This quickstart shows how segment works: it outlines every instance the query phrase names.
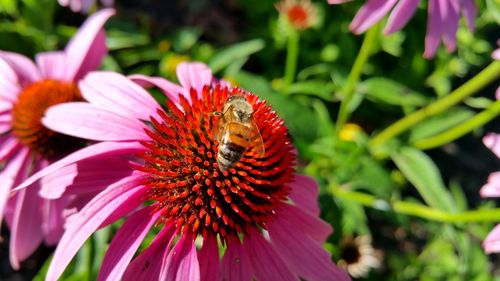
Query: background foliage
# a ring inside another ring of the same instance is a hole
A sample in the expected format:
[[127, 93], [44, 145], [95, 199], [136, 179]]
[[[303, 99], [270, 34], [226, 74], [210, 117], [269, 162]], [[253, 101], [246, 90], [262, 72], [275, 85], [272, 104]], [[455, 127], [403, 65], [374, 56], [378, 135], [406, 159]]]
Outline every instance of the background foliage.
[[[272, 0], [242, 1], [134, 1], [116, 1], [117, 15], [106, 26], [110, 51], [103, 68], [128, 74], [137, 73], [163, 76], [175, 81], [175, 66], [182, 60], [196, 60], [207, 62], [216, 75], [254, 92], [269, 102], [285, 120], [299, 152], [299, 170], [318, 179], [321, 186], [320, 203], [323, 217], [334, 226], [335, 232], [326, 246], [337, 260], [343, 255], [339, 245], [343, 237], [370, 234], [382, 258], [382, 266], [370, 272], [364, 279], [376, 280], [500, 280], [500, 260], [498, 255], [484, 255], [480, 243], [500, 218], [500, 211], [492, 200], [482, 200], [478, 193], [489, 173], [500, 169], [499, 160], [482, 145], [481, 138], [488, 131], [499, 131], [499, 122], [475, 123], [459, 138], [443, 139], [441, 134], [472, 120], [479, 112], [492, 108], [498, 79], [459, 103], [430, 117], [426, 116], [399, 135], [381, 141], [373, 138], [403, 116], [414, 114], [419, 108], [431, 105], [468, 81], [492, 62], [491, 55], [499, 35], [500, 3], [496, 0], [476, 0], [479, 10], [474, 33], [467, 32], [462, 23], [457, 35], [459, 49], [450, 55], [441, 48], [434, 59], [426, 60], [422, 57], [427, 15], [425, 3], [421, 3], [416, 15], [403, 30], [390, 36], [383, 36], [376, 27], [363, 37], [349, 33], [348, 26], [362, 1], [331, 7], [324, 1], [315, 1], [320, 19], [315, 27], [301, 32], [296, 75], [289, 86], [283, 78], [290, 28], [280, 20]], [[86, 16], [58, 6], [54, 0], [0, 0], [0, 49], [18, 52], [32, 57], [38, 52], [62, 48]], [[66, 274], [66, 280], [94, 280], [101, 260], [115, 226], [101, 231], [90, 240]], [[42, 279], [53, 249], [40, 249], [33, 258], [25, 262], [20, 273], [13, 273], [7, 263], [5, 242], [0, 248], [2, 259], [0, 276]], [[350, 85], [349, 78], [364, 40], [371, 40], [366, 62], [361, 65], [359, 79]], [[351, 85], [354, 96], [347, 106], [350, 117], [347, 123], [337, 120], [340, 104]], [[495, 120], [499, 113], [493, 109], [488, 120]]]

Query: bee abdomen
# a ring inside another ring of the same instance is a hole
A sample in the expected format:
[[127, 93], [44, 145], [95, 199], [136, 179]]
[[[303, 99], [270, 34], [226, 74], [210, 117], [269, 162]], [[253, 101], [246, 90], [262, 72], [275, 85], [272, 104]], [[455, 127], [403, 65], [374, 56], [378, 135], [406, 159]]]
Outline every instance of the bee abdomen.
[[224, 142], [219, 148], [217, 159], [220, 171], [224, 171], [234, 166], [242, 157], [246, 149], [245, 147], [231, 142]]

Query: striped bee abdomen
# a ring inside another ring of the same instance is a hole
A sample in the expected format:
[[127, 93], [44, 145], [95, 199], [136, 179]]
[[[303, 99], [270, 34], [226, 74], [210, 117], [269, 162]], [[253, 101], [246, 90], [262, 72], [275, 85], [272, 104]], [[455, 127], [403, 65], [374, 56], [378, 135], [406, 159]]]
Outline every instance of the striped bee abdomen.
[[219, 147], [217, 158], [218, 165], [220, 170], [224, 171], [234, 166], [242, 157], [246, 149], [246, 146], [238, 144], [243, 140], [243, 144], [247, 142], [245, 139], [237, 135], [228, 135], [228, 137], [224, 138], [223, 141]]

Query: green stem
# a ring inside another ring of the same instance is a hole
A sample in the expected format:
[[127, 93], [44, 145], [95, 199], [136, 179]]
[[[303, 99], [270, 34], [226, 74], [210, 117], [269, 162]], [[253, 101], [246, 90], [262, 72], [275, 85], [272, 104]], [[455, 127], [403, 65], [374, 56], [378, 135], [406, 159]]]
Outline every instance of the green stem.
[[377, 36], [379, 33], [380, 24], [376, 24], [368, 30], [365, 36], [360, 50], [355, 60], [351, 70], [347, 79], [346, 85], [342, 92], [342, 99], [337, 119], [337, 127], [340, 131], [340, 128], [346, 123], [349, 118], [351, 113], [349, 107], [349, 105], [355, 93], [356, 86], [359, 80], [362, 73], [363, 68], [371, 54], [376, 43]]
[[500, 115], [500, 101], [495, 101], [489, 108], [478, 114], [473, 117], [465, 122], [449, 130], [442, 133], [429, 138], [415, 141], [413, 144], [416, 148], [423, 149], [429, 149], [437, 147], [450, 142], [470, 132], [474, 129], [479, 127]]
[[477, 92], [491, 82], [498, 78], [500, 74], [500, 61], [494, 61], [482, 71], [471, 79], [448, 95], [425, 107], [411, 114], [406, 116], [394, 123], [372, 138], [369, 145], [372, 148], [379, 146], [385, 143], [410, 128], [424, 119], [442, 112], [466, 98]]
[[409, 215], [433, 221], [452, 223], [475, 222], [498, 222], [500, 215], [500, 208], [468, 211], [456, 213], [448, 213], [415, 202], [397, 201], [390, 202], [380, 199], [379, 199], [372, 195], [360, 192], [347, 190], [335, 187], [330, 187], [329, 192], [337, 198], [345, 199], [354, 201], [364, 206], [384, 211], [388, 211], [391, 210], [399, 214]]
[[286, 91], [293, 82], [294, 82], [297, 65], [299, 50], [300, 33], [293, 31], [288, 38], [287, 47], [287, 52], [285, 69], [284, 84], [284, 90]]

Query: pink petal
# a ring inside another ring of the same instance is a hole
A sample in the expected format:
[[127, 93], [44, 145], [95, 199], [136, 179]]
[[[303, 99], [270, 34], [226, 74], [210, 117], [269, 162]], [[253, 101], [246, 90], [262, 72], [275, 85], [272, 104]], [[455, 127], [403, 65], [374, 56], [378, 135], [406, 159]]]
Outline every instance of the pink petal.
[[40, 180], [41, 186], [40, 195], [45, 198], [50, 199], [60, 198], [63, 193], [69, 194], [95, 192], [103, 189], [119, 179], [129, 176], [133, 171], [131, 163], [126, 159], [115, 157], [98, 157], [100, 158], [80, 161], [61, 168], [53, 173], [46, 176]]
[[13, 134], [9, 134], [5, 136], [0, 136], [0, 162], [4, 161], [14, 153], [16, 152], [19, 147], [21, 147], [21, 145], [17, 139]]
[[179, 105], [179, 95], [181, 94], [185, 96], [190, 98], [188, 93], [189, 91], [176, 84], [173, 83], [161, 77], [151, 77], [143, 75], [138, 74], [136, 75], [132, 75], [128, 77], [136, 83], [146, 88], [149, 88], [154, 86], [160, 88], [171, 101], [178, 105]]
[[483, 138], [483, 142], [499, 159], [500, 157], [500, 134], [494, 133], [489, 133]]
[[[2, 100], [2, 104], [10, 103], [11, 105], [17, 101], [17, 96], [21, 90], [21, 89], [18, 83], [18, 78], [16, 73], [9, 63], [0, 56], [0, 100]], [[4, 104], [2, 107], [3, 108], [7, 107]]]
[[45, 115], [42, 119], [42, 123], [48, 128], [58, 132], [86, 139], [100, 141], [127, 141], [146, 140], [150, 138], [144, 131], [146, 125], [136, 119], [128, 117], [95, 106], [85, 102], [71, 102], [56, 105], [51, 107], [46, 110]]
[[239, 239], [231, 238], [228, 241], [227, 248], [224, 254], [221, 266], [221, 276], [222, 280], [248, 281], [252, 279], [253, 275], [253, 271], [248, 254], [243, 248]]
[[404, 27], [414, 14], [419, 4], [419, 0], [400, 0], [396, 5], [390, 15], [387, 23], [384, 30], [384, 34], [387, 35], [397, 31]]
[[[179, 81], [184, 89], [188, 90], [188, 91], [192, 88], [196, 89], [200, 96], [204, 85], [211, 85], [212, 79], [213, 78], [212, 73], [208, 66], [202, 63], [196, 62], [181, 62], [177, 67], [177, 74]], [[185, 96], [189, 101], [190, 99], [189, 95]]]
[[310, 281], [322, 281], [333, 280], [337, 281], [346, 280], [350, 280], [346, 272], [336, 267], [332, 261], [329, 253], [321, 247], [321, 244], [311, 238], [294, 225], [287, 221], [281, 219], [277, 219], [269, 223], [269, 234], [271, 238], [273, 246], [288, 265], [292, 269], [296, 272], [303, 278]]
[[[207, 281], [215, 281], [219, 280], [218, 276], [219, 264], [219, 252], [217, 238], [213, 236], [209, 236], [203, 240], [203, 244], [201, 248], [198, 252], [198, 258], [200, 266], [200, 280]], [[237, 280], [235, 279], [226, 279], [229, 280]]]
[[322, 220], [316, 215], [314, 215], [298, 207], [291, 205], [286, 204], [277, 211], [277, 217], [282, 217], [290, 221], [290, 223], [300, 230], [304, 233], [308, 235], [313, 239], [320, 242], [325, 242], [328, 237], [332, 232], [332, 228], [331, 225]]
[[98, 143], [79, 150], [58, 161], [53, 163], [46, 168], [36, 173], [14, 189], [16, 191], [27, 187], [37, 181], [41, 178], [54, 172], [63, 167], [82, 160], [97, 157], [120, 155], [132, 155], [136, 153], [144, 151], [144, 147], [138, 142], [124, 142], [120, 143], [110, 142], [101, 142], [103, 143]]
[[58, 245], [55, 251], [53, 259], [49, 267], [45, 280], [49, 281], [52, 280], [56, 281], [61, 275], [79, 249], [85, 242], [89, 236], [93, 234], [110, 215], [117, 210], [128, 201], [139, 196], [144, 196], [146, 191], [144, 187], [139, 185], [139, 179], [135, 177], [129, 177], [105, 190], [94, 198], [67, 224], [67, 228]]
[[474, 0], [464, 0], [461, 2], [462, 6], [462, 12], [464, 16], [468, 29], [472, 32], [475, 28], [475, 18], [477, 14], [477, 9]]
[[100, 65], [107, 52], [107, 50], [104, 33], [102, 29], [106, 21], [115, 14], [114, 9], [103, 9], [90, 16], [84, 23], [66, 46], [65, 50], [67, 57], [66, 73], [66, 78], [73, 81], [81, 79], [86, 73], [92, 70], [96, 70]]
[[60, 80], [65, 80], [66, 76], [66, 54], [62, 51], [55, 51], [51, 52], [46, 52], [37, 54], [35, 59], [38, 66], [43, 77], [46, 78]]
[[360, 9], [355, 16], [351, 23], [349, 27], [352, 32], [356, 34], [360, 34], [364, 32], [372, 26], [379, 21], [389, 12], [396, 2], [396, 0], [368, 0]]
[[19, 83], [22, 88], [34, 82], [43, 79], [39, 71], [33, 62], [28, 58], [22, 55], [12, 52], [0, 51], [0, 58], [5, 60], [7, 62], [17, 75]]
[[492, 173], [491, 173], [488, 178], [488, 182], [482, 187], [480, 191], [480, 195], [484, 197], [500, 197], [500, 171]]
[[195, 281], [200, 281], [200, 268], [197, 257], [196, 248], [192, 235], [188, 233], [189, 234], [183, 234], [172, 250], [168, 255], [165, 263], [162, 267], [159, 280], [170, 281], [182, 281], [186, 280]]
[[441, 32], [441, 27], [442, 23], [440, 17], [440, 9], [439, 5], [436, 0], [430, 0], [428, 3], [428, 14], [427, 27], [427, 31], [425, 39], [425, 50], [423, 56], [427, 59], [433, 58], [439, 46], [440, 40]]
[[22, 261], [27, 258], [33, 253], [43, 240], [41, 227], [42, 223], [41, 206], [42, 201], [38, 194], [38, 188], [34, 187], [34, 188], [20, 191], [18, 195], [14, 211], [13, 221], [11, 227], [11, 238], [9, 251], [11, 263], [14, 269], [19, 269], [21, 260]]
[[447, 52], [453, 52], [456, 48], [456, 35], [458, 28], [458, 23], [460, 18], [459, 11], [460, 8], [458, 2], [453, 0], [440, 0], [441, 7], [442, 29], [443, 30], [442, 37], [444, 43], [446, 48]]
[[499, 253], [500, 251], [500, 224], [499, 224], [491, 231], [483, 242], [483, 247], [486, 253]]
[[84, 98], [94, 105], [98, 106], [113, 112], [130, 117], [149, 121], [151, 116], [156, 116], [156, 111], [162, 108], [149, 93], [141, 87], [124, 76], [118, 73], [101, 71], [99, 72], [93, 72], [86, 76], [84, 80], [79, 84]]
[[56, 200], [48, 200], [42, 198], [43, 210], [43, 223], [41, 227], [45, 238], [45, 243], [48, 245], [56, 245], [62, 236], [64, 231], [64, 222], [65, 224], [64, 210], [67, 206], [70, 199], [67, 196]]
[[161, 231], [156, 236], [154, 241], [136, 258], [130, 263], [123, 275], [123, 281], [146, 280], [159, 280], [159, 276], [163, 259], [167, 254], [170, 249], [170, 246], [175, 236], [175, 231], [176, 229], [174, 224], [170, 224], [163, 227]]
[[[0, 97], [0, 114], [6, 114], [10, 115], [10, 112], [7, 111], [10, 111], [12, 109], [13, 105], [13, 101], [7, 100], [6, 98], [2, 97]], [[1, 59], [0, 62], [1, 64]], [[14, 96], [13, 98], [15, 98]]]
[[299, 280], [299, 278], [292, 272], [290, 270], [281, 258], [279, 253], [276, 252], [271, 246], [268, 241], [265, 240], [260, 233], [253, 229], [252, 228], [250, 235], [244, 237], [248, 238], [243, 243], [244, 250], [249, 258], [253, 268], [256, 279], [260, 281], [281, 281]]
[[18, 182], [26, 177], [28, 171], [30, 167], [28, 162], [29, 150], [27, 149], [22, 149], [10, 159], [8, 163], [0, 172], [0, 227], [4, 216], [4, 212], [9, 196], [12, 187]]
[[[499, 48], [496, 49], [492, 52], [491, 57], [495, 60], [500, 60], [500, 43], [500, 39], [498, 40], [497, 41], [497, 46], [499, 46]], [[500, 98], [500, 87], [498, 87], [496, 91], [496, 99], [499, 100]]]
[[296, 205], [307, 210], [315, 215], [319, 215], [320, 211], [318, 204], [319, 187], [317, 182], [313, 178], [306, 176], [296, 175], [293, 182], [291, 184], [290, 182], [291, 190], [289, 197]]
[[141, 209], [129, 217], [121, 227], [114, 237], [105, 255], [97, 280], [120, 280], [128, 265], [144, 238], [162, 213], [160, 212], [155, 212], [153, 213], [155, 206], [149, 206]]
[[10, 114], [0, 114], [0, 136], [3, 135], [8, 132], [11, 131], [12, 123], [12, 115]]

